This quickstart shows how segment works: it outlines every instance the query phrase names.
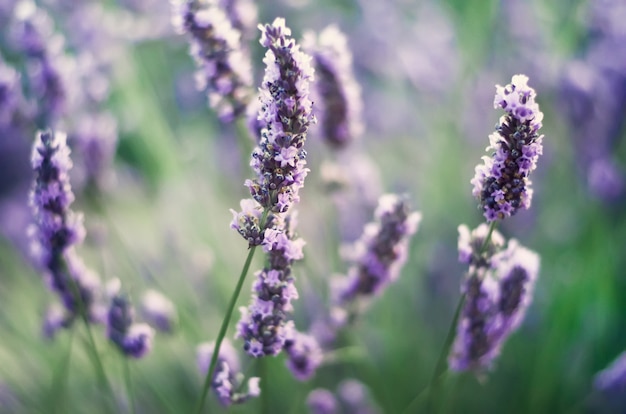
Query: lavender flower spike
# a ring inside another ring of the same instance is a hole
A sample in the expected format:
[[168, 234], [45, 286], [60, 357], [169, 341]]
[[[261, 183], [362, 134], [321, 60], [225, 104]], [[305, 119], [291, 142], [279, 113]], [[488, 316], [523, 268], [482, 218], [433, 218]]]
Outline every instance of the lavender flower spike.
[[69, 148], [66, 143], [66, 135], [60, 132], [54, 133], [48, 130], [38, 133], [33, 148], [31, 161], [36, 177], [30, 196], [30, 204], [32, 208], [35, 222], [29, 229], [29, 233], [32, 238], [32, 252], [36, 262], [41, 267], [52, 290], [58, 293], [67, 312], [67, 325], [83, 311], [85, 316], [93, 320], [96, 319], [94, 308], [95, 293], [99, 286], [99, 280], [94, 273], [87, 269], [75, 251], [73, 246], [81, 242], [85, 235], [82, 215], [73, 213], [69, 207], [74, 199], [69, 180], [69, 170], [72, 166]]
[[476, 173], [471, 182], [473, 186], [473, 195], [478, 198], [485, 217], [490, 222], [514, 215], [520, 209], [527, 209], [531, 206], [532, 195], [531, 182], [527, 177], [535, 168], [539, 156], [543, 151], [542, 143], [543, 135], [539, 136], [538, 131], [542, 125], [543, 114], [535, 100], [536, 92], [527, 85], [528, 79], [525, 75], [514, 75], [510, 84], [503, 87], [497, 84], [493, 107], [505, 109], [506, 113], [500, 120], [495, 132], [489, 136], [490, 146], [486, 149], [493, 152], [492, 157], [483, 156], [484, 163], [476, 167]]
[[262, 33], [260, 43], [268, 49], [265, 56], [266, 71], [260, 91], [261, 108], [258, 117], [266, 127], [262, 129], [260, 143], [252, 155], [251, 165], [258, 176], [255, 180], [247, 180], [245, 185], [249, 188], [252, 196], [263, 208], [279, 213], [286, 213], [292, 204], [299, 201], [298, 193], [309, 170], [306, 167], [306, 152], [303, 148], [309, 126], [314, 120], [312, 113], [312, 103], [309, 97], [309, 84], [313, 79], [314, 70], [310, 65], [310, 56], [300, 51], [300, 47], [290, 38], [291, 30], [285, 26], [285, 19], [277, 18], [271, 25], [259, 26]]
[[323, 110], [322, 125], [324, 136], [330, 145], [337, 148], [343, 148], [350, 142], [360, 136], [363, 131], [361, 116], [362, 109], [361, 90], [352, 73], [352, 55], [348, 47], [346, 37], [334, 24], [326, 28], [317, 36], [312, 32], [305, 33], [303, 40], [303, 48], [313, 56], [315, 68], [318, 78], [315, 86], [323, 104]]
[[461, 262], [470, 264], [470, 268], [462, 288], [467, 296], [457, 328], [457, 334], [449, 359], [450, 368], [456, 371], [472, 370], [478, 372], [488, 369], [499, 354], [503, 344], [511, 333], [519, 327], [532, 298], [533, 287], [539, 271], [539, 258], [537, 254], [523, 247], [515, 240], [511, 239], [505, 249], [503, 237], [495, 230], [487, 248], [481, 249], [488, 230], [485, 223], [470, 233], [466, 226], [459, 226], [459, 257]]
[[350, 268], [346, 277], [335, 281], [334, 292], [335, 301], [338, 306], [344, 306], [360, 297], [368, 297], [379, 294], [386, 286], [397, 278], [407, 258], [408, 245], [410, 238], [417, 230], [422, 214], [418, 212], [411, 213], [405, 198], [391, 194], [381, 196], [375, 213], [376, 221], [366, 225], [361, 238], [353, 247], [353, 252], [348, 252], [354, 264]]
[[339, 405], [334, 395], [329, 390], [318, 388], [311, 391], [307, 397], [306, 404], [308, 406], [310, 414], [335, 414], [339, 413]]
[[[248, 381], [248, 393], [243, 393], [239, 392], [239, 385], [242, 380], [238, 356], [236, 351], [228, 339], [225, 338], [221, 345], [217, 363], [217, 368], [212, 379], [212, 388], [216, 393], [222, 405], [226, 406], [243, 403], [249, 399], [260, 395], [259, 381], [259, 377], [251, 377]], [[198, 370], [204, 375], [207, 373], [215, 346], [215, 342], [206, 342], [197, 346], [196, 350]]]
[[199, 68], [196, 74], [198, 89], [207, 91], [210, 106], [216, 109], [221, 120], [227, 123], [243, 113], [251, 97], [252, 73], [250, 59], [241, 46], [241, 32], [233, 28], [232, 24], [224, 10], [214, 2], [207, 0], [171, 0], [173, 16], [172, 21], [178, 32], [190, 35], [190, 53], [194, 58]]

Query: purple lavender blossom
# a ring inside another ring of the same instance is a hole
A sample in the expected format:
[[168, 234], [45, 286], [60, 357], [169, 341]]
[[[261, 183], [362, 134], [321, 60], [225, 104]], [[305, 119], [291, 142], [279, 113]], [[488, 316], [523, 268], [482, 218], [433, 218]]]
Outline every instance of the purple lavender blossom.
[[380, 294], [390, 283], [396, 280], [407, 258], [410, 237], [417, 231], [422, 214], [418, 212], [411, 213], [406, 198], [391, 194], [381, 196], [375, 215], [376, 221], [370, 223], [365, 226], [361, 239], [357, 241], [348, 255], [353, 264], [350, 268], [346, 277], [336, 280], [333, 290], [334, 301], [339, 306], [345, 306], [360, 297], [366, 298]]
[[299, 201], [298, 193], [309, 170], [306, 167], [306, 152], [303, 148], [309, 126], [314, 120], [312, 113], [312, 103], [309, 97], [309, 84], [313, 79], [313, 69], [310, 65], [310, 59], [290, 37], [291, 31], [285, 25], [284, 19], [278, 17], [271, 25], [259, 26], [262, 33], [260, 43], [268, 49], [265, 56], [266, 71], [260, 91], [261, 107], [258, 117], [266, 126], [262, 131], [259, 144], [252, 154], [251, 164], [258, 177], [253, 180], [247, 180], [245, 184], [249, 189], [253, 198], [265, 209], [270, 209], [276, 213], [286, 213], [292, 204]]
[[370, 392], [364, 384], [355, 379], [345, 379], [338, 385], [337, 393], [345, 408], [345, 412], [357, 414], [376, 414], [380, 413], [380, 410], [371, 397]]
[[363, 126], [361, 119], [362, 105], [360, 87], [356, 81], [352, 72], [352, 55], [349, 49], [345, 35], [334, 24], [324, 29], [318, 36], [312, 32], [305, 33], [303, 40], [303, 49], [313, 56], [314, 64], [318, 79], [315, 85], [323, 106], [323, 115], [321, 121], [324, 137], [329, 144], [336, 148], [342, 148], [362, 134]]
[[533, 287], [539, 273], [539, 258], [537, 254], [523, 247], [515, 240], [511, 239], [505, 249], [503, 237], [494, 230], [490, 243], [484, 248], [482, 247], [488, 230], [486, 223], [471, 232], [466, 226], [459, 226], [459, 258], [461, 262], [469, 264], [470, 268], [464, 281], [462, 289], [466, 297], [457, 329], [457, 335], [449, 359], [450, 369], [457, 371], [470, 371], [480, 372], [489, 368], [500, 353], [502, 346], [510, 334], [519, 327], [532, 298]]
[[[239, 392], [241, 377], [239, 360], [235, 349], [226, 337], [221, 345], [216, 367], [211, 385], [218, 397], [222, 405], [226, 406], [243, 403], [249, 399], [260, 395], [260, 391], [259, 384], [260, 378], [256, 377], [251, 377], [248, 381], [248, 389], [247, 393]], [[215, 342], [206, 342], [197, 346], [196, 351], [198, 369], [203, 376], [207, 374], [215, 347]]]
[[22, 98], [20, 83], [20, 77], [18, 73], [4, 62], [0, 55], [0, 129], [4, 130], [5, 127], [12, 123], [19, 111]]
[[254, 357], [260, 357], [268, 355], [276, 355], [284, 348], [286, 340], [292, 335], [293, 321], [287, 321], [287, 313], [292, 311], [291, 301], [298, 298], [298, 292], [295, 286], [291, 268], [294, 261], [302, 259], [303, 255], [302, 249], [305, 243], [303, 239], [294, 237], [294, 225], [292, 216], [283, 217], [276, 215], [272, 215], [269, 221], [270, 227], [265, 230], [263, 242], [263, 249], [267, 256], [267, 265], [255, 274], [256, 280], [252, 287], [252, 300], [248, 308], [240, 308], [242, 315], [239, 322], [236, 336], [244, 339], [244, 350]]
[[301, 381], [305, 381], [311, 378], [323, 360], [323, 355], [319, 344], [314, 336], [300, 332], [293, 328], [285, 340], [284, 347], [287, 354], [287, 365], [296, 379]]
[[244, 38], [248, 39], [252, 37], [256, 26], [258, 10], [256, 4], [251, 0], [219, 0], [219, 5], [226, 13], [233, 27], [240, 32]]
[[171, 333], [176, 325], [177, 318], [176, 309], [171, 300], [170, 300], [161, 293], [151, 289], [146, 291], [142, 297], [140, 310], [144, 320], [150, 325], [162, 332]]
[[135, 358], [142, 358], [151, 350], [154, 331], [151, 327], [146, 324], [140, 323], [134, 323], [134, 310], [127, 296], [118, 292], [112, 297], [111, 302], [107, 315], [107, 336], [124, 355]]
[[82, 116], [78, 121], [75, 130], [69, 137], [71, 143], [79, 155], [79, 173], [83, 185], [88, 184], [92, 184], [100, 189], [112, 186], [114, 180], [111, 168], [115, 154], [118, 138], [117, 123], [114, 117], [110, 113], [104, 112], [99, 114]]
[[532, 199], [532, 191], [528, 177], [535, 168], [539, 156], [543, 151], [542, 143], [543, 135], [539, 136], [537, 132], [541, 128], [543, 115], [535, 101], [535, 91], [527, 85], [528, 78], [524, 75], [515, 75], [512, 79], [512, 83], [503, 87], [497, 84], [493, 107], [505, 109], [506, 113], [500, 120], [495, 132], [489, 136], [490, 146], [486, 149], [493, 152], [492, 157], [483, 156], [483, 164], [477, 166], [475, 177], [470, 181], [473, 185], [473, 195], [479, 199], [480, 205], [488, 222], [500, 220], [513, 215], [520, 209], [529, 209]]
[[307, 397], [306, 404], [308, 406], [310, 414], [337, 414], [339, 411], [338, 403], [334, 395], [329, 390], [318, 388], [311, 391]]
[[200, 0], [172, 0], [173, 24], [179, 33], [187, 33], [190, 37], [190, 53], [194, 58], [199, 68], [196, 74], [198, 89], [207, 91], [210, 106], [216, 109], [221, 120], [228, 123], [243, 113], [250, 99], [251, 94], [252, 74], [250, 58], [241, 46], [241, 32], [235, 29], [222, 8], [216, 4]]
[[70, 206], [74, 199], [69, 180], [68, 172], [72, 165], [69, 149], [66, 144], [66, 135], [60, 132], [54, 133], [48, 130], [38, 133], [32, 152], [32, 166], [36, 173], [36, 178], [30, 196], [30, 204], [33, 210], [35, 224], [28, 229], [32, 239], [32, 253], [38, 265], [43, 269], [44, 275], [52, 290], [58, 293], [68, 313], [68, 323], [83, 312], [86, 317], [93, 319], [95, 293], [99, 285], [98, 277], [86, 267], [75, 251], [73, 246], [81, 242], [85, 236], [82, 215], [71, 212]]
[[55, 32], [53, 22], [49, 15], [29, 0], [22, 0], [16, 6], [12, 34], [15, 40], [18, 50], [26, 55], [29, 79], [33, 92], [37, 99], [39, 121], [46, 125], [52, 125], [58, 121], [61, 116], [65, 115], [77, 93], [70, 87], [73, 83], [71, 80], [76, 72], [76, 62], [64, 53], [65, 40], [61, 34]]

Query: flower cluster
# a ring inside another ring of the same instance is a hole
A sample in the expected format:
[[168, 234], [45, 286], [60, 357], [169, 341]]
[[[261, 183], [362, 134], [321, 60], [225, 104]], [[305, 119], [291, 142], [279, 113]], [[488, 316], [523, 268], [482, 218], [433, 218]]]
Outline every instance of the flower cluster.
[[352, 72], [352, 55], [348, 47], [346, 36], [334, 25], [330, 25], [317, 35], [312, 32], [305, 33], [303, 40], [303, 48], [312, 55], [317, 76], [315, 86], [323, 104], [323, 114], [321, 121], [324, 137], [331, 146], [341, 148], [360, 136], [363, 130], [361, 118], [362, 107], [360, 87], [356, 81]]
[[213, 2], [204, 0], [172, 0], [173, 12], [173, 23], [178, 32], [190, 35], [190, 53], [195, 60], [199, 68], [196, 74], [198, 89], [207, 90], [210, 106], [216, 109], [221, 120], [228, 122], [245, 112], [246, 106], [250, 100], [252, 80], [252, 70], [249, 56], [241, 44], [241, 32], [234, 28], [228, 16], [222, 8]]
[[449, 359], [450, 368], [457, 371], [473, 370], [478, 371], [488, 369], [499, 354], [503, 344], [510, 334], [519, 327], [532, 298], [532, 293], [539, 270], [539, 258], [537, 254], [523, 247], [515, 240], [510, 240], [506, 246], [503, 237], [495, 230], [489, 242], [484, 246], [488, 231], [488, 226], [484, 223], [472, 232], [464, 225], [459, 227], [459, 260], [471, 266], [462, 288], [466, 297], [457, 329], [457, 335]]
[[[243, 403], [249, 399], [260, 395], [260, 391], [259, 384], [260, 378], [256, 377], [251, 377], [248, 381], [248, 391], [245, 393], [240, 392], [240, 386], [242, 378], [238, 356], [236, 351], [228, 339], [224, 339], [221, 345], [217, 362], [217, 368], [212, 379], [211, 385], [222, 405], [226, 406]], [[203, 375], [207, 374], [214, 350], [215, 346], [215, 342], [206, 342], [197, 346], [196, 352], [198, 369]]]
[[506, 115], [501, 117], [494, 133], [490, 135], [490, 146], [486, 149], [493, 152], [492, 157], [483, 156], [484, 164], [477, 166], [475, 175], [471, 182], [473, 186], [473, 195], [478, 198], [487, 221], [500, 220], [513, 215], [520, 209], [529, 209], [532, 198], [531, 182], [527, 177], [535, 169], [538, 158], [543, 152], [542, 142], [543, 136], [538, 135], [543, 115], [535, 101], [535, 91], [527, 85], [528, 79], [525, 75], [514, 75], [511, 83], [503, 87], [497, 84], [493, 107], [505, 109]]
[[116, 292], [112, 297], [109, 309], [107, 315], [107, 336], [117, 347], [124, 355], [130, 356], [136, 358], [141, 358], [151, 350], [154, 331], [150, 326], [144, 323], [134, 323], [134, 310], [129, 301], [128, 297], [122, 293]]
[[144, 320], [159, 331], [169, 333], [173, 331], [177, 321], [177, 315], [175, 306], [168, 298], [158, 291], [150, 289], [151, 290], [146, 291], [142, 297], [140, 309]]
[[30, 203], [36, 223], [28, 229], [32, 239], [32, 249], [35, 260], [41, 267], [52, 290], [58, 293], [68, 314], [63, 323], [68, 324], [78, 315], [82, 313], [91, 320], [97, 319], [93, 307], [96, 292], [99, 286], [99, 279], [92, 271], [88, 269], [74, 250], [74, 246], [82, 241], [85, 235], [81, 214], [76, 214], [71, 211], [70, 206], [74, 199], [69, 180], [68, 172], [72, 165], [69, 148], [66, 143], [66, 135], [60, 132], [54, 133], [50, 130], [38, 133], [33, 148], [31, 160], [36, 177], [30, 196]]
[[336, 305], [343, 308], [359, 297], [370, 297], [378, 294], [390, 283], [396, 280], [407, 258], [407, 252], [410, 238], [417, 230], [422, 214], [418, 212], [410, 212], [408, 204], [404, 197], [391, 194], [387, 194], [380, 197], [378, 206], [375, 212], [376, 221], [370, 223], [365, 226], [363, 234], [353, 247], [352, 252], [348, 252], [349, 258], [354, 264], [349, 268], [347, 276], [334, 281], [333, 293]]
[[303, 259], [303, 247], [305, 243], [303, 239], [294, 237], [295, 220], [292, 214], [284, 219], [278, 215], [272, 215], [269, 221], [269, 226], [265, 231], [262, 247], [267, 256], [267, 265], [255, 274], [256, 280], [252, 287], [252, 301], [248, 308], [241, 307], [242, 316], [238, 324], [237, 336], [245, 340], [244, 349], [255, 358], [268, 355], [277, 355], [284, 347], [287, 339], [292, 335], [293, 322], [287, 322], [287, 313], [292, 310], [291, 300], [298, 298], [298, 292], [295, 286], [291, 268], [294, 261]]
[[292, 204], [299, 201], [298, 193], [309, 170], [306, 167], [306, 152], [303, 147], [309, 126], [314, 120], [312, 113], [312, 103], [309, 97], [309, 84], [313, 79], [313, 69], [310, 65], [310, 56], [305, 54], [290, 36], [291, 32], [285, 25], [284, 19], [278, 18], [270, 25], [259, 26], [262, 33], [260, 43], [268, 49], [264, 58], [266, 69], [260, 92], [261, 108], [258, 117], [265, 126], [262, 130], [259, 144], [252, 154], [251, 165], [258, 177], [253, 180], [247, 180], [245, 185], [249, 188], [252, 196], [264, 209], [269, 209], [277, 213], [285, 213]]

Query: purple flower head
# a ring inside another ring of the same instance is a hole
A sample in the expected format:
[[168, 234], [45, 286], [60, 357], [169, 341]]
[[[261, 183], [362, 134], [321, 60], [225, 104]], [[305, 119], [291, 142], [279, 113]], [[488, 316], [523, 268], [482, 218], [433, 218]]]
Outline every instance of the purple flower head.
[[172, 301], [159, 292], [151, 289], [145, 292], [141, 301], [141, 313], [145, 321], [150, 325], [162, 332], [172, 332], [176, 324], [177, 318], [176, 309]]
[[67, 112], [78, 91], [71, 88], [74, 83], [73, 78], [76, 74], [76, 61], [65, 54], [65, 38], [60, 34], [55, 32], [52, 19], [46, 12], [38, 8], [31, 0], [22, 0], [15, 7], [12, 35], [18, 50], [26, 55], [29, 80], [37, 100], [38, 114], [41, 122], [47, 125], [53, 124]]
[[345, 35], [336, 26], [332, 25], [324, 29], [318, 36], [314, 32], [309, 32], [304, 35], [303, 48], [313, 56], [314, 64], [318, 79], [315, 85], [323, 106], [322, 125], [324, 136], [328, 143], [334, 147], [341, 148], [360, 136], [363, 131], [361, 116], [362, 109], [361, 90], [352, 73], [352, 55], [348, 47]]
[[490, 222], [514, 215], [520, 209], [529, 209], [532, 198], [532, 191], [528, 177], [535, 168], [539, 156], [543, 151], [542, 141], [543, 135], [539, 136], [537, 132], [541, 128], [543, 115], [535, 101], [535, 91], [527, 85], [528, 78], [523, 75], [514, 75], [511, 83], [503, 87], [497, 84], [493, 107], [505, 109], [506, 115], [501, 117], [495, 132], [489, 136], [490, 146], [486, 149], [493, 152], [491, 157], [483, 156], [483, 164], [476, 166], [476, 173], [471, 182], [473, 186], [473, 195], [478, 198], [485, 217]]
[[258, 147], [253, 151], [251, 165], [258, 176], [253, 180], [249, 180], [246, 184], [253, 198], [264, 207], [278, 213], [286, 213], [292, 204], [299, 201], [298, 193], [309, 170], [306, 167], [306, 152], [303, 147], [309, 126], [314, 120], [312, 113], [312, 103], [309, 97], [309, 84], [313, 79], [313, 69], [310, 65], [310, 57], [301, 51], [299, 46], [289, 37], [291, 32], [285, 25], [284, 19], [277, 18], [272, 25], [259, 26], [262, 33], [260, 42], [267, 50], [264, 60], [266, 69], [260, 92], [261, 107], [258, 118], [264, 126]]
[[360, 297], [369, 297], [379, 294], [386, 286], [397, 278], [407, 258], [409, 241], [411, 237], [417, 230], [422, 214], [418, 212], [411, 213], [406, 198], [391, 194], [381, 196], [375, 215], [375, 221], [366, 225], [361, 237], [354, 245], [351, 252], [346, 253], [353, 264], [350, 268], [346, 277], [339, 281], [333, 294], [336, 303], [342, 307]]
[[148, 324], [137, 324], [133, 322], [134, 318], [134, 310], [127, 296], [120, 293], [115, 293], [111, 300], [107, 315], [107, 336], [124, 355], [136, 358], [141, 358], [151, 350], [154, 331]]
[[311, 378], [323, 360], [323, 356], [322, 351], [315, 337], [298, 331], [293, 329], [289, 334], [284, 344], [284, 348], [287, 354], [287, 365], [296, 379], [301, 381], [305, 381]]
[[100, 114], [82, 116], [78, 121], [74, 133], [70, 134], [69, 138], [72, 145], [80, 156], [77, 163], [82, 179], [85, 183], [91, 183], [101, 188], [111, 183], [112, 174], [111, 167], [115, 154], [118, 138], [117, 123], [114, 117], [108, 113], [102, 113]]
[[172, 0], [173, 18], [173, 23], [178, 32], [188, 34], [190, 38], [190, 53], [194, 58], [198, 67], [196, 78], [198, 89], [207, 91], [210, 106], [216, 109], [221, 120], [228, 123], [244, 112], [251, 95], [252, 73], [250, 58], [241, 46], [241, 32], [235, 28], [222, 8], [213, 2], [198, 0]]
[[338, 386], [337, 392], [339, 397], [342, 401], [347, 412], [361, 414], [377, 414], [381, 412], [371, 397], [369, 389], [362, 383], [355, 379], [345, 379]]
[[231, 222], [230, 227], [238, 231], [248, 242], [250, 246], [260, 245], [263, 241], [263, 237], [260, 220], [262, 215], [261, 206], [253, 199], [242, 199], [240, 202], [241, 212], [238, 212], [232, 209], [230, 210], [233, 215], [233, 219]]
[[38, 133], [32, 152], [31, 161], [36, 177], [30, 196], [30, 203], [35, 221], [28, 231], [32, 239], [32, 252], [35, 260], [44, 272], [44, 277], [52, 290], [58, 293], [68, 313], [68, 320], [72, 319], [82, 311], [92, 319], [95, 294], [99, 286], [98, 277], [85, 266], [73, 247], [82, 241], [85, 235], [85, 230], [82, 223], [82, 215], [72, 213], [70, 206], [74, 199], [69, 180], [68, 172], [72, 165], [69, 148], [67, 147], [65, 133], [46, 131]]
[[498, 234], [492, 234], [492, 243], [481, 250], [486, 233], [484, 224], [470, 233], [466, 226], [459, 226], [459, 249], [462, 262], [469, 263], [470, 267], [462, 287], [466, 297], [457, 328], [457, 335], [449, 359], [450, 368], [456, 371], [464, 371], [469, 370], [479, 372], [489, 369], [500, 351], [503, 344], [511, 333], [518, 328], [532, 299], [533, 288], [539, 272], [539, 258], [537, 254], [523, 247], [515, 240], [511, 240], [504, 247], [504, 239]]
[[252, 37], [256, 25], [258, 12], [256, 4], [251, 0], [219, 0], [219, 5], [226, 13], [233, 27], [240, 32], [241, 32], [243, 37], [247, 39]]
[[[239, 391], [241, 379], [239, 360], [236, 351], [228, 339], [225, 338], [221, 345], [216, 367], [211, 384], [212, 388], [217, 395], [222, 405], [227, 406], [242, 403], [253, 397], [260, 395], [259, 378], [253, 377], [248, 380], [248, 390], [246, 394]], [[199, 345], [196, 350], [198, 370], [205, 376], [208, 371], [215, 346], [215, 342], [206, 342]]]
[[20, 78], [19, 74], [12, 68], [5, 63], [0, 55], [0, 128], [4, 129], [5, 127], [10, 125], [19, 112], [21, 103], [23, 98], [21, 93]]
[[307, 397], [306, 402], [310, 414], [337, 414], [339, 409], [338, 403], [334, 395], [329, 390], [318, 388], [311, 391]]

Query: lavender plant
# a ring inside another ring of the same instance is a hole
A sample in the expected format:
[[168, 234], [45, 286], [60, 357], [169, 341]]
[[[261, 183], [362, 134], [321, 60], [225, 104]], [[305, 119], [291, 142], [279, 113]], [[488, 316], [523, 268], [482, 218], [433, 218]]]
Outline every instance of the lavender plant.
[[243, 309], [237, 335], [245, 340], [244, 349], [252, 356], [276, 355], [283, 348], [288, 331], [286, 313], [291, 310], [291, 300], [298, 297], [290, 267], [294, 261], [302, 258], [304, 241], [295, 235], [295, 215], [289, 209], [300, 200], [298, 193], [308, 172], [306, 165], [306, 152], [303, 147], [309, 126], [314, 120], [309, 92], [309, 82], [313, 80], [313, 68], [309, 65], [310, 57], [304, 53], [291, 37], [291, 30], [285, 26], [285, 20], [277, 17], [272, 24], [260, 25], [261, 35], [260, 44], [268, 49], [264, 59], [266, 70], [260, 91], [262, 106], [258, 116], [265, 123], [259, 144], [252, 154], [251, 166], [258, 176], [254, 179], [245, 181], [253, 199], [241, 202], [242, 212], [233, 211], [231, 227], [239, 232], [249, 244], [249, 252], [217, 338], [214, 353], [198, 405], [198, 412], [202, 409], [208, 387], [216, 365], [221, 343], [252, 259], [256, 247], [262, 245], [267, 255], [267, 266], [256, 274], [257, 280], [253, 287], [252, 303], [248, 309]]

